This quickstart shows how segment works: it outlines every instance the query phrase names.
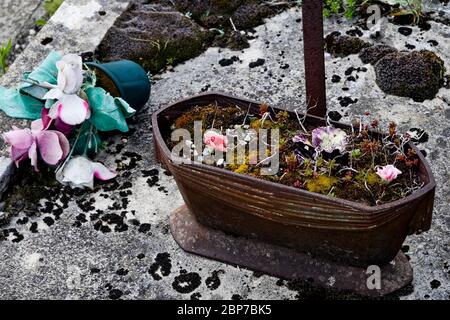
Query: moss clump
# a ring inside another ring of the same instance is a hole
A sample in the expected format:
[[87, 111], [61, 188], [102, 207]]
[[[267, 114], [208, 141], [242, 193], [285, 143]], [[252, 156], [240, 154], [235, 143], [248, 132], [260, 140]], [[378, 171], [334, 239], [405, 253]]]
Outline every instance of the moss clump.
[[306, 186], [307, 190], [311, 192], [319, 193], [324, 194], [328, 194], [334, 186], [336, 186], [338, 182], [338, 178], [332, 177], [322, 175], [315, 178], [307, 181]]
[[372, 46], [370, 43], [364, 41], [357, 37], [349, 36], [343, 36], [338, 32], [334, 32], [326, 36], [325, 41], [325, 48], [327, 52], [336, 57], [345, 57], [352, 54], [357, 54], [363, 49]]
[[374, 64], [380, 60], [382, 58], [388, 54], [395, 53], [397, 52], [397, 49], [387, 45], [377, 45], [369, 47], [368, 47], [361, 50], [359, 57], [362, 61], [363, 63], [368, 64], [366, 63]]
[[419, 52], [415, 51], [409, 53], [401, 52], [388, 54], [382, 58], [375, 64], [376, 80], [379, 87], [385, 92], [393, 95], [409, 97], [418, 102], [422, 102], [427, 99], [433, 99], [444, 83], [444, 74], [446, 71], [443, 60], [433, 52], [424, 50]]
[[100, 60], [109, 61], [124, 59], [132, 60], [140, 64], [148, 71], [153, 73], [157, 73], [168, 65], [179, 63], [196, 56], [202, 52], [209, 36], [209, 32], [203, 29], [187, 17], [176, 12], [155, 12], [144, 5], [132, 5], [118, 20], [99, 46], [97, 53]]

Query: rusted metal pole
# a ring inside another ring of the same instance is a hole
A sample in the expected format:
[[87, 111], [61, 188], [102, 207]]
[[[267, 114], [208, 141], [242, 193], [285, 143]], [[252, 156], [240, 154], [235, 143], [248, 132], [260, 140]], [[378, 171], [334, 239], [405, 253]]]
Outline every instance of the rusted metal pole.
[[321, 117], [325, 117], [327, 113], [326, 106], [325, 70], [324, 53], [323, 9], [322, 0], [303, 0], [302, 12], [303, 18], [304, 61], [305, 65], [306, 94], [307, 100], [308, 114], [315, 115]]

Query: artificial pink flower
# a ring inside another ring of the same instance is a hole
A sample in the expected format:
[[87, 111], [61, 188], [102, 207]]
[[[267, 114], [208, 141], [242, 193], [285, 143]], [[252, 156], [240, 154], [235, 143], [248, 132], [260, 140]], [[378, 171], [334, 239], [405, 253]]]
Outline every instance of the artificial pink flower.
[[31, 129], [20, 129], [14, 126], [12, 131], [7, 132], [3, 134], [4, 141], [9, 144], [11, 157], [17, 167], [21, 161], [30, 158], [32, 166], [38, 171], [37, 161], [38, 155], [38, 149], [41, 157], [48, 165], [56, 165], [67, 156], [70, 150], [70, 146], [66, 137], [59, 131], [48, 130], [44, 125], [42, 120], [37, 120], [32, 122]]
[[90, 108], [88, 102], [79, 97], [78, 94], [80, 92], [83, 81], [82, 58], [74, 54], [70, 54], [65, 56], [59, 61], [56, 64], [58, 70], [57, 85], [47, 92], [43, 99], [52, 100], [59, 100], [50, 108], [49, 115], [52, 119], [61, 119], [66, 125], [78, 125], [90, 118]]
[[60, 119], [52, 119], [49, 115], [49, 110], [45, 108], [42, 108], [41, 118], [44, 126], [45, 128], [49, 128], [53, 121], [54, 121], [54, 126], [56, 130], [62, 133], [66, 136], [69, 136], [72, 131], [73, 126], [69, 125], [65, 123]]
[[69, 185], [73, 188], [82, 188], [86, 187], [93, 188], [94, 177], [100, 180], [104, 181], [112, 179], [118, 174], [109, 170], [102, 164], [98, 162], [93, 162], [82, 156], [78, 156], [73, 158], [62, 168], [56, 173], [56, 178], [60, 183]]
[[383, 167], [379, 167], [377, 170], [377, 175], [384, 181], [389, 183], [390, 182], [396, 179], [398, 175], [402, 173], [401, 171], [394, 166], [392, 165], [387, 165]]
[[321, 151], [325, 151], [326, 152], [331, 153], [337, 149], [340, 153], [344, 152], [347, 146], [347, 136], [344, 130], [330, 126], [325, 127], [321, 127], [317, 128], [312, 131], [312, 142], [313, 146]]
[[214, 149], [222, 152], [226, 151], [227, 145], [227, 137], [223, 135], [212, 130], [210, 130], [204, 133], [204, 141], [207, 146]]

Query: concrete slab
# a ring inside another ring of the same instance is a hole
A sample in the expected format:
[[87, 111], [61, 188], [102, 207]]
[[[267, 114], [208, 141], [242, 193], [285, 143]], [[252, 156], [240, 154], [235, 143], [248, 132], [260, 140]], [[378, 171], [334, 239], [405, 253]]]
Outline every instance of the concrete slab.
[[25, 1], [5, 0], [0, 1], [0, 43], [4, 43], [11, 38], [14, 43], [17, 38], [23, 31], [28, 29], [33, 26], [35, 18], [40, 17], [45, 13], [45, 11], [42, 6], [45, 0], [29, 0]]
[[[97, 158], [109, 165], [117, 164], [119, 175], [115, 182], [100, 185], [92, 192], [73, 192], [57, 187], [48, 187], [48, 194], [39, 200], [38, 210], [31, 217], [20, 211], [2, 231], [6, 239], [0, 243], [0, 299], [93, 299], [97, 298], [126, 299], [256, 299], [358, 298], [352, 295], [338, 294], [330, 290], [313, 289], [308, 284], [282, 280], [195, 256], [184, 252], [177, 245], [169, 233], [169, 214], [183, 203], [174, 179], [154, 162], [150, 119], [152, 111], [183, 97], [210, 90], [223, 91], [290, 109], [305, 106], [303, 55], [300, 15], [294, 8], [268, 20], [266, 24], [256, 28], [258, 37], [251, 42], [251, 47], [241, 52], [211, 48], [201, 55], [159, 76], [152, 89], [152, 100], [135, 118], [132, 133], [112, 137], [108, 148]], [[427, 153], [438, 184], [433, 225], [431, 232], [407, 238], [404, 249], [414, 269], [414, 284], [386, 298], [393, 299], [450, 299], [449, 196], [450, 192], [448, 159], [450, 155], [447, 141], [450, 136], [450, 90], [442, 88], [437, 98], [420, 103], [404, 98], [386, 95], [376, 86], [373, 67], [363, 64], [355, 54], [344, 59], [326, 57], [329, 109], [341, 112], [347, 122], [354, 117], [368, 111], [382, 119], [396, 121], [404, 131], [414, 127], [423, 128], [430, 136], [429, 141], [419, 146]], [[389, 43], [403, 50], [408, 43], [435, 51], [450, 67], [450, 49], [445, 37], [450, 31], [450, 27], [440, 22], [431, 22], [432, 28], [426, 32], [414, 27], [412, 35], [407, 38], [398, 32], [398, 27], [387, 23], [383, 43]], [[337, 30], [344, 32], [354, 28], [350, 22], [327, 19], [326, 33]], [[355, 82], [346, 80], [345, 72], [351, 67], [366, 67], [367, 71], [354, 71], [358, 76]], [[240, 61], [226, 67], [220, 67], [219, 60], [238, 56]], [[249, 63], [259, 58], [265, 59], [265, 64], [256, 68], [249, 68]], [[345, 107], [341, 106], [338, 97], [349, 97], [355, 102]], [[335, 73], [343, 78], [339, 84], [330, 81]], [[430, 39], [437, 40], [437, 45], [429, 43]]]

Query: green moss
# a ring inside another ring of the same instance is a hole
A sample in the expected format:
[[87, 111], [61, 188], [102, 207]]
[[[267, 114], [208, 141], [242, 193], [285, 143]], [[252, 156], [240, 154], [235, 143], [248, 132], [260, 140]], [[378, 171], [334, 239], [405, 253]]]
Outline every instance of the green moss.
[[321, 175], [316, 178], [308, 180], [306, 184], [307, 190], [311, 192], [314, 192], [324, 194], [328, 194], [332, 188], [334, 186], [338, 183], [338, 179], [334, 177], [324, 176], [326, 175]]

